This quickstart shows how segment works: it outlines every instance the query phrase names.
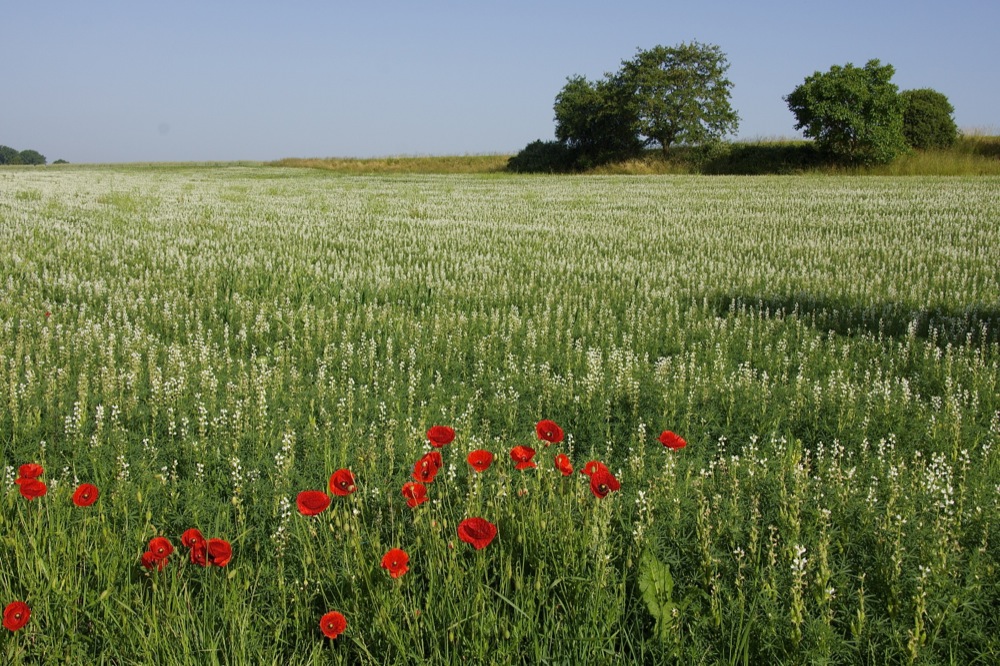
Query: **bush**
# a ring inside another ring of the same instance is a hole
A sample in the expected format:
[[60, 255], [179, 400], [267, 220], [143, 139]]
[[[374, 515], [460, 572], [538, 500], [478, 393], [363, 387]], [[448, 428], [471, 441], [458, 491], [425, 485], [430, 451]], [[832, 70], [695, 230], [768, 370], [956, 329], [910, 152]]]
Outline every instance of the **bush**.
[[561, 142], [537, 140], [529, 144], [516, 155], [509, 159], [507, 165], [507, 171], [522, 173], [550, 173], [565, 172], [572, 169], [574, 161], [574, 151]]
[[904, 90], [900, 95], [903, 105], [903, 133], [909, 146], [920, 150], [951, 147], [956, 143], [958, 132], [953, 117], [954, 109], [946, 95], [931, 89]]

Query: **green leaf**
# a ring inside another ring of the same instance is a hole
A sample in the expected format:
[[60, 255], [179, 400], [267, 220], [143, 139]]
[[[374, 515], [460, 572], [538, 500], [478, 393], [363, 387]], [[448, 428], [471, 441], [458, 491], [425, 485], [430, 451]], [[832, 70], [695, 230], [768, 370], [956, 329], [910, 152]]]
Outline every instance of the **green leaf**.
[[656, 621], [657, 632], [661, 638], [665, 638], [672, 627], [674, 617], [673, 612], [679, 607], [673, 600], [673, 580], [670, 572], [669, 565], [662, 563], [648, 547], [642, 554], [640, 561], [639, 587], [643, 599], [650, 613]]

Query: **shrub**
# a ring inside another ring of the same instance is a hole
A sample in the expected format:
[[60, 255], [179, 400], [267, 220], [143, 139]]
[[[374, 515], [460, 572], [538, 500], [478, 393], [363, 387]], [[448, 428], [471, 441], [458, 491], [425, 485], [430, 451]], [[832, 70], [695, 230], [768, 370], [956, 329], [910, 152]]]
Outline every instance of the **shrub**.
[[953, 118], [954, 108], [945, 95], [932, 89], [906, 90], [900, 94], [903, 105], [903, 133], [909, 146], [918, 149], [948, 148], [956, 143], [958, 132]]
[[561, 142], [537, 140], [529, 144], [516, 155], [508, 159], [507, 170], [520, 173], [548, 173], [563, 172], [571, 170], [574, 160], [574, 151]]

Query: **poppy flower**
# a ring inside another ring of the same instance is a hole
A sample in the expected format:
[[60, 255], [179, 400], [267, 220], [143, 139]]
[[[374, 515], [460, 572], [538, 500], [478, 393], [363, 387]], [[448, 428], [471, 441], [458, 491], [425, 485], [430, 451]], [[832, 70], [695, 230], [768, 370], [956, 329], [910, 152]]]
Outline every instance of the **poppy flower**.
[[608, 468], [602, 463], [595, 460], [591, 460], [585, 464], [583, 468], [582, 467], [579, 473], [591, 476], [598, 471], [608, 471]]
[[489, 468], [493, 461], [494, 457], [492, 453], [485, 450], [479, 449], [469, 453], [467, 457], [467, 461], [476, 472], [482, 472]]
[[570, 476], [573, 472], [573, 468], [567, 454], [561, 453], [556, 455], [554, 461], [556, 469], [564, 476]]
[[433, 481], [437, 473], [443, 465], [442, 457], [439, 451], [430, 451], [419, 459], [414, 465], [413, 478], [418, 481], [425, 483], [429, 483]]
[[316, 490], [308, 490], [298, 493], [296, 501], [298, 511], [305, 516], [314, 516], [323, 512], [331, 504], [331, 499], [325, 492]]
[[208, 563], [221, 567], [225, 567], [230, 561], [232, 557], [232, 550], [231, 545], [226, 541], [221, 539], [213, 538], [208, 540], [206, 551]]
[[30, 463], [19, 466], [18, 474], [19, 478], [26, 479], [34, 479], [40, 476], [44, 473], [44, 469], [42, 466], [35, 463]]
[[535, 450], [524, 446], [519, 445], [514, 447], [510, 453], [511, 459], [516, 463], [515, 468], [518, 470], [522, 470], [538, 466], [531, 460], [535, 454]]
[[539, 439], [545, 441], [547, 446], [553, 443], [557, 443], [562, 441], [564, 437], [563, 430], [554, 422], [550, 420], [541, 420], [536, 425], [536, 434]]
[[204, 567], [208, 566], [207, 555], [207, 541], [203, 540], [192, 545], [189, 556], [189, 560], [192, 564]]
[[170, 541], [165, 537], [159, 536], [150, 540], [148, 550], [156, 561], [164, 560], [172, 553], [174, 549]]
[[474, 517], [463, 520], [458, 526], [457, 531], [459, 539], [473, 546], [476, 550], [480, 550], [486, 547], [495, 537], [497, 533], [497, 529], [495, 525], [479, 517]]
[[346, 619], [343, 614], [337, 611], [330, 611], [322, 616], [320, 623], [320, 627], [323, 634], [328, 638], [335, 639], [346, 630], [347, 624]]
[[606, 469], [599, 469], [590, 476], [590, 488], [595, 497], [601, 499], [607, 496], [611, 492], [620, 490], [620, 482]]
[[15, 601], [10, 603], [4, 608], [3, 615], [3, 627], [12, 632], [18, 631], [26, 625], [30, 618], [31, 613], [30, 609], [26, 603], [22, 601]]
[[408, 571], [408, 565], [409, 558], [407, 553], [401, 549], [396, 548], [387, 552], [382, 559], [381, 563], [381, 567], [387, 570], [392, 578], [396, 579], [400, 577]]
[[341, 496], [348, 496], [356, 491], [355, 479], [353, 473], [347, 469], [339, 469], [332, 474], [329, 481], [329, 488], [334, 495]]
[[411, 509], [429, 500], [428, 499], [426, 486], [422, 483], [418, 482], [408, 482], [403, 484], [402, 489], [402, 494], [406, 500], [407, 504]]
[[162, 558], [158, 558], [152, 551], [147, 551], [142, 554], [141, 561], [142, 566], [148, 569], [153, 569], [154, 567], [161, 571], [166, 567], [168, 561], [166, 557]]
[[670, 449], [675, 450], [686, 447], [687, 443], [682, 437], [671, 431], [663, 431], [659, 437], [659, 441], [666, 447]]
[[453, 441], [455, 436], [455, 432], [453, 428], [446, 426], [434, 425], [426, 433], [427, 438], [432, 446], [439, 448]]
[[196, 528], [190, 528], [182, 534], [181, 540], [184, 547], [191, 548], [205, 544], [205, 540], [201, 532]]
[[90, 506], [98, 499], [99, 491], [97, 487], [92, 484], [84, 483], [79, 485], [72, 496], [72, 500], [75, 505], [79, 507], [86, 507]]
[[34, 500], [35, 498], [44, 496], [47, 492], [47, 487], [44, 482], [36, 478], [20, 478], [15, 480], [19, 488], [19, 491], [22, 496], [30, 501]]

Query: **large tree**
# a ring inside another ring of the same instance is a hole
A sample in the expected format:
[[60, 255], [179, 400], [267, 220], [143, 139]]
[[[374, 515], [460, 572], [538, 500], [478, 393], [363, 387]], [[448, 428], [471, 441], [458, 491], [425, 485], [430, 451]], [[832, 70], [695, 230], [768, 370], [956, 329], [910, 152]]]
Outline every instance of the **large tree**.
[[556, 126], [556, 138], [572, 151], [579, 166], [586, 166], [634, 155], [642, 147], [637, 135], [636, 119], [626, 91], [616, 78], [608, 76], [596, 82], [592, 82], [581, 76], [568, 77], [567, 82], [556, 98], [554, 106]]
[[725, 55], [718, 46], [693, 42], [671, 47], [659, 45], [647, 50], [639, 50], [634, 58], [623, 62], [618, 78], [631, 93], [630, 97], [638, 122], [639, 131], [647, 144], [658, 144], [666, 154], [674, 143], [705, 144], [717, 141], [727, 134], [737, 132], [739, 117], [730, 104], [731, 81], [725, 76], [729, 66]]
[[861, 69], [849, 63], [844, 67], [834, 66], [827, 72], [816, 72], [784, 98], [796, 119], [795, 130], [802, 130], [804, 135], [814, 139], [819, 147], [837, 158], [850, 163], [871, 164], [888, 163], [907, 149], [903, 131], [903, 104], [896, 85], [890, 81], [895, 71], [891, 64], [882, 65], [877, 59], [872, 59]]

